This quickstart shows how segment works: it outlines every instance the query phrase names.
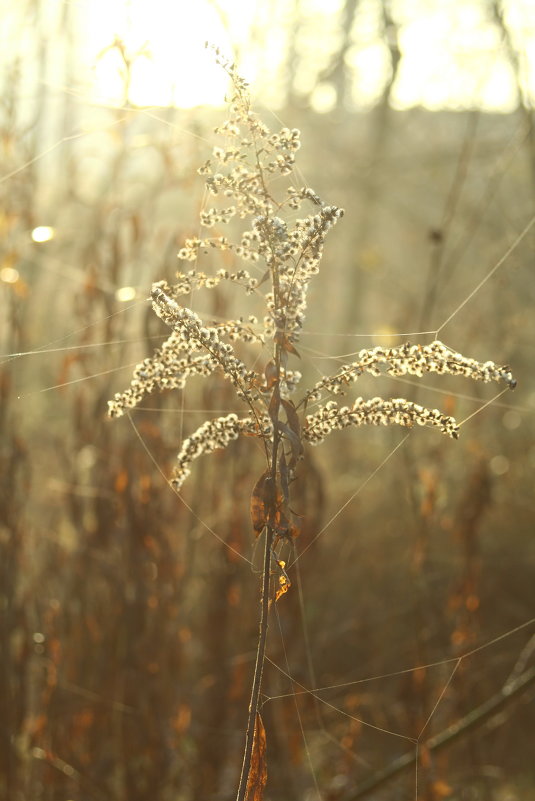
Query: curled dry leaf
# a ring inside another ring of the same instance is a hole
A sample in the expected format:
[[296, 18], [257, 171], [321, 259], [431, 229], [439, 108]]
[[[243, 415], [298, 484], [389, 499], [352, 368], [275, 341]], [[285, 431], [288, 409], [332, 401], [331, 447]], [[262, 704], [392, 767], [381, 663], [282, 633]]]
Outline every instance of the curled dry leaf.
[[280, 573], [278, 577], [278, 587], [275, 594], [275, 602], [277, 602], [281, 596], [285, 594], [289, 590], [291, 586], [291, 582], [287, 574], [285, 569], [286, 563], [282, 560], [278, 560], [277, 564], [280, 570]]

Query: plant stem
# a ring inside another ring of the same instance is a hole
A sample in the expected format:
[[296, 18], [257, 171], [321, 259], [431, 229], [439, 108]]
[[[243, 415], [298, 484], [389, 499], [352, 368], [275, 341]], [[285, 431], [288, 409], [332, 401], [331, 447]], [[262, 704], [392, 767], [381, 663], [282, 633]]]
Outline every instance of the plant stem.
[[[265, 543], [261, 598], [261, 610], [258, 641], [248, 717], [245, 747], [240, 779], [236, 801], [244, 801], [251, 765], [255, 726], [259, 705], [267, 638], [268, 623], [272, 548], [274, 536], [274, 529], [272, 523], [268, 522], [265, 528]], [[273, 413], [273, 434], [271, 464], [271, 489], [267, 520], [274, 520], [277, 493], [276, 489], [277, 473], [277, 458], [280, 439], [280, 433], [277, 424], [280, 406], [280, 384], [281, 354], [280, 345], [275, 345], [275, 359], [278, 379], [273, 390], [276, 401]]]
[[270, 576], [271, 568], [271, 552], [273, 537], [273, 528], [267, 525], [264, 558], [261, 601], [261, 614], [259, 630], [259, 636], [251, 695], [246, 735], [246, 742], [239, 786], [236, 801], [244, 801], [251, 762], [256, 718], [258, 710], [265, 655], [268, 625]]

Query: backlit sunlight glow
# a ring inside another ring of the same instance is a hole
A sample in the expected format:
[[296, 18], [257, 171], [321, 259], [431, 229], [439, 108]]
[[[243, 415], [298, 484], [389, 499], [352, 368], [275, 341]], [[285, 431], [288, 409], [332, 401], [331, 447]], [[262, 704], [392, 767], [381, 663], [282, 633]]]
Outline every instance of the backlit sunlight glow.
[[115, 292], [115, 297], [117, 301], [122, 302], [127, 302], [135, 299], [137, 295], [136, 288], [129, 286], [125, 286], [118, 288]]
[[[227, 86], [226, 77], [205, 50], [205, 41], [217, 45], [227, 56], [232, 54], [224, 11], [225, 5], [233, 16], [233, 30], [246, 32], [254, 4], [238, 1], [221, 3], [219, 7], [208, 0], [196, 0], [192, 2], [160, 0], [134, 0], [110, 3], [106, 0], [93, 0], [80, 8], [80, 37], [83, 62], [92, 66], [92, 92], [100, 102], [124, 104], [126, 100], [138, 106], [156, 105], [188, 108], [203, 105], [222, 105]], [[118, 48], [110, 46], [117, 37], [124, 45], [126, 57], [132, 61], [130, 86], [126, 92], [124, 62]]]
[[[238, 52], [241, 72], [254, 86], [259, 79], [260, 63], [275, 76], [285, 56], [280, 44], [290, 36], [291, 14], [277, 13], [277, 2], [262, 0], [136, 0], [80, 0], [76, 3], [79, 39], [79, 56], [85, 69], [89, 94], [99, 103], [191, 107], [223, 104], [228, 80], [205, 49], [206, 40], [219, 47], [226, 56]], [[510, 112], [518, 102], [517, 83], [502, 42], [500, 30], [481, 0], [451, 0], [447, 3], [430, 3], [425, 0], [392, 0], [392, 12], [399, 26], [399, 42], [403, 56], [390, 100], [399, 109], [421, 106], [432, 109], [478, 107], [488, 111]], [[390, 68], [388, 51], [383, 38], [379, 0], [366, 0], [357, 8], [358, 26], [345, 60], [355, 79], [352, 102], [356, 108], [368, 108], [378, 101]], [[318, 63], [329, 63], [330, 53], [325, 51], [339, 38], [339, 2], [332, 0], [306, 0], [306, 37], [294, 45], [313, 88]], [[516, 15], [509, 14], [511, 29], [523, 38], [524, 93], [532, 98], [535, 81], [535, 29], [529, 26], [531, 0], [518, 0]], [[328, 112], [336, 103], [336, 90], [327, 82], [319, 83], [309, 99], [314, 110]], [[130, 63], [129, 78], [125, 69], [125, 60]]]
[[20, 277], [18, 270], [14, 268], [8, 266], [0, 269], [0, 281], [10, 284], [16, 284]]
[[55, 234], [55, 229], [50, 226], [36, 226], [31, 232], [31, 237], [34, 242], [39, 243], [45, 242], [49, 241], [54, 238]]

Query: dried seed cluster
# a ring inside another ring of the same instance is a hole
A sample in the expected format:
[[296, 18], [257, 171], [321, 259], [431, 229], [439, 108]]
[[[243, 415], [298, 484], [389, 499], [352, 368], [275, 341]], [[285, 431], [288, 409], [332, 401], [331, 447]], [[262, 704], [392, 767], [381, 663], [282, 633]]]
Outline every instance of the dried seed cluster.
[[247, 343], [257, 342], [263, 344], [265, 340], [263, 334], [255, 332], [254, 327], [258, 327], [258, 319], [253, 315], [249, 315], [246, 322], [242, 316], [236, 320], [227, 320], [223, 322], [213, 324], [220, 336], [223, 334], [227, 335], [231, 341], [241, 341]]
[[[201, 223], [209, 227], [225, 224], [234, 216], [253, 218], [251, 228], [242, 233], [239, 242], [233, 243], [225, 235], [208, 238], [195, 237], [188, 239], [178, 255], [181, 259], [195, 261], [201, 251], [211, 248], [233, 251], [239, 259], [253, 262], [264, 261], [272, 275], [273, 290], [265, 292], [267, 311], [264, 321], [265, 339], [273, 337], [277, 331], [283, 331], [295, 342], [303, 325], [308, 284], [319, 269], [326, 234], [344, 213], [339, 207], [325, 205], [314, 191], [307, 187], [297, 188], [290, 186], [282, 199], [277, 200], [271, 196], [267, 181], [271, 174], [289, 175], [293, 168], [296, 152], [300, 146], [300, 135], [297, 129], [283, 128], [274, 134], [251, 112], [247, 85], [237, 74], [235, 67], [216, 50], [216, 59], [231, 77], [233, 88], [230, 104], [230, 118], [215, 131], [226, 137], [227, 145], [214, 147], [212, 155], [198, 171], [204, 176], [209, 195], [233, 204], [209, 208], [201, 213]], [[279, 214], [285, 207], [296, 210], [306, 201], [318, 207], [316, 213], [295, 221], [291, 227]], [[250, 292], [258, 288], [254, 278], [247, 275], [240, 279]]]
[[[319, 212], [303, 219], [297, 219], [292, 229], [288, 230], [285, 224], [277, 218], [268, 221], [263, 216], [256, 218], [253, 224], [258, 235], [258, 247], [270, 268], [277, 271], [278, 280], [274, 286], [274, 290], [266, 295], [267, 314], [263, 320], [267, 336], [274, 336], [277, 331], [284, 331], [293, 342], [297, 341], [304, 322], [307, 302], [307, 292], [310, 281], [319, 271], [319, 265], [322, 257], [325, 238], [328, 232], [343, 215], [343, 210], [335, 206], [323, 206]], [[302, 190], [303, 197], [309, 197], [306, 190]]]
[[242, 434], [270, 437], [272, 430], [272, 426], [268, 418], [264, 418], [260, 423], [250, 417], [240, 418], [234, 413], [212, 420], [206, 421], [188, 438], [183, 443], [177, 458], [177, 463], [174, 469], [171, 484], [176, 490], [180, 489], [191, 471], [190, 467], [192, 462], [201, 455], [211, 453], [217, 449], [225, 448], [231, 442], [235, 440]]
[[173, 328], [171, 335], [152, 357], [146, 359], [135, 367], [130, 387], [122, 393], [116, 393], [113, 399], [107, 403], [109, 417], [120, 417], [129, 409], [136, 407], [146, 395], [155, 390], [183, 389], [188, 378], [193, 375], [207, 376], [217, 370], [232, 382], [239, 397], [254, 403], [258, 396], [255, 386], [259, 384], [260, 378], [256, 372], [248, 369], [244, 363], [236, 357], [232, 345], [221, 341], [220, 334], [227, 334], [230, 339], [248, 342], [263, 340], [250, 327], [258, 321], [252, 316], [246, 325], [243, 320], [226, 322], [212, 326], [204, 326], [200, 317], [194, 312], [178, 304], [163, 291], [160, 285], [155, 285], [152, 290], [153, 308], [160, 318]]
[[166, 341], [162, 347], [156, 350], [153, 356], [144, 360], [135, 367], [130, 387], [121, 393], [116, 393], [112, 401], [108, 401], [108, 415], [113, 418], [120, 417], [129, 409], [134, 408], [140, 404], [145, 396], [155, 390], [183, 389], [188, 378], [193, 375], [209, 376], [216, 368], [218, 363], [208, 353], [204, 353], [195, 355], [192, 351], [185, 351], [184, 343], [178, 332], [173, 332], [172, 336]]
[[492, 360], [482, 363], [453, 351], [441, 342], [436, 340], [428, 345], [413, 345], [407, 343], [399, 347], [363, 349], [358, 354], [357, 360], [344, 366], [332, 376], [322, 378], [306, 395], [306, 401], [319, 400], [324, 390], [336, 394], [343, 394], [347, 386], [357, 380], [365, 371], [376, 377], [384, 373], [394, 376], [413, 375], [419, 377], [431, 372], [463, 376], [475, 380], [504, 382], [512, 389], [517, 385], [508, 366], [497, 366]]
[[158, 287], [154, 287], [151, 293], [154, 311], [166, 324], [178, 331], [182, 341], [188, 349], [206, 352], [222, 371], [224, 376], [231, 380], [239, 397], [254, 403], [255, 393], [249, 388], [258, 379], [258, 375], [247, 367], [235, 354], [232, 345], [221, 341], [216, 327], [204, 326], [200, 317], [190, 309], [181, 306], [169, 297]]
[[312, 414], [307, 416], [303, 432], [305, 440], [313, 445], [320, 444], [331, 432], [351, 426], [395, 424], [411, 428], [415, 425], [438, 427], [443, 433], [457, 439], [459, 428], [454, 418], [445, 415], [436, 409], [429, 409], [401, 398], [387, 400], [377, 397], [366, 401], [360, 397], [350, 406], [339, 407], [335, 401], [330, 401]]
[[[302, 456], [302, 440], [316, 446], [335, 430], [364, 425], [434, 426], [450, 437], [457, 438], [459, 428], [454, 418], [403, 399], [359, 398], [351, 405], [340, 407], [330, 400], [300, 421], [296, 410], [320, 399], [324, 393], [341, 394], [362, 374], [420, 377], [427, 373], [459, 375], [484, 382], [501, 381], [512, 389], [516, 383], [509, 368], [490, 361], [482, 363], [453, 351], [438, 340], [424, 346], [405, 344], [399, 347], [362, 349], [354, 362], [343, 365], [335, 374], [321, 378], [295, 405], [290, 399], [301, 381], [301, 372], [287, 368], [288, 356], [297, 354], [295, 347], [305, 320], [308, 286], [319, 270], [326, 234], [343, 215], [342, 208], [325, 204], [311, 187], [282, 186], [280, 197], [271, 195], [272, 178], [290, 175], [300, 143], [299, 130], [284, 128], [274, 134], [251, 111], [247, 85], [233, 66], [216, 50], [216, 60], [228, 72], [232, 85], [229, 119], [215, 130], [224, 140], [200, 169], [213, 205], [200, 212], [201, 225], [213, 229], [230, 223], [234, 217], [251, 220], [236, 242], [223, 235], [187, 238], [178, 255], [182, 261], [195, 262], [205, 250], [229, 251], [226, 256], [250, 263], [250, 269], [220, 269], [210, 275], [196, 269], [178, 272], [175, 285], [162, 281], [153, 284], [151, 295], [154, 312], [172, 329], [169, 338], [153, 355], [136, 366], [130, 386], [109, 401], [109, 416], [118, 417], [138, 405], [145, 395], [155, 390], [183, 389], [190, 376], [220, 374], [232, 382], [238, 396], [249, 407], [246, 418], [232, 414], [205, 422], [183, 442], [172, 482], [179, 490], [198, 456], [226, 446], [242, 434], [264, 438], [268, 452], [273, 446], [275, 424], [291, 461], [282, 453], [281, 474], [285, 474], [283, 496], [288, 496], [288, 477]], [[179, 301], [199, 289], [214, 289], [223, 281], [264, 297], [266, 310], [262, 325], [253, 317], [208, 324]], [[236, 355], [231, 341], [264, 347], [272, 341], [274, 355], [258, 373]], [[304, 203], [313, 208], [311, 214], [293, 219]], [[282, 423], [278, 415], [283, 409], [288, 423]]]

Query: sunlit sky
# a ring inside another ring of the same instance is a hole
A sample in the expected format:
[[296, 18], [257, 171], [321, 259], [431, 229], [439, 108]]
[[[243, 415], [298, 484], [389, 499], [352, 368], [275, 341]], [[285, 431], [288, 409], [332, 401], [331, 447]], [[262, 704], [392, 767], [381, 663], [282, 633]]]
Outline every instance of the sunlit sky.
[[[240, 72], [266, 95], [268, 103], [277, 104], [275, 81], [266, 80], [268, 74], [275, 75], [291, 42], [299, 56], [299, 70], [294, 77], [294, 85], [305, 93], [315, 86], [317, 69], [329, 65], [329, 49], [336, 50], [342, 33], [337, 12], [342, 4], [341, 0], [302, 0], [298, 5], [302, 16], [296, 41], [290, 42], [293, 3], [288, 0], [116, 0], [69, 0], [77, 38], [77, 60], [84, 89], [92, 100], [110, 103], [125, 103], [121, 56], [111, 45], [117, 36], [124, 44], [127, 57], [134, 60], [127, 100], [137, 105], [174, 105], [185, 107], [222, 104], [227, 81], [203, 45], [208, 40], [229, 54], [238, 53]], [[518, 94], [517, 85], [488, 0], [392, 0], [392, 12], [399, 26], [399, 41], [403, 57], [391, 100], [396, 107], [460, 108], [477, 106], [490, 110], [508, 111], [516, 107]], [[378, 97], [390, 66], [388, 49], [381, 37], [382, 25], [380, 0], [360, 0], [346, 62], [354, 77], [354, 107], [370, 107]], [[535, 87], [535, 0], [508, 0], [506, 21], [515, 38], [526, 86]], [[318, 111], [328, 111], [336, 99], [332, 85], [325, 81], [312, 90], [311, 103]]]
[[[223, 99], [227, 82], [206, 51], [204, 45], [206, 41], [215, 43], [229, 53], [231, 49], [223, 18], [212, 4], [203, 0], [170, 2], [166, 0], [132, 0], [128, 2], [111, 2], [107, 0], [92, 0], [82, 10], [84, 35], [81, 44], [82, 60], [92, 66], [92, 90], [98, 97], [110, 102], [123, 102], [124, 88], [121, 76], [121, 59], [117, 50], [105, 50], [117, 35], [123, 42], [129, 55], [144, 53], [135, 58], [129, 101], [139, 105], [175, 105], [185, 107], [210, 104], [219, 105]], [[240, 36], [245, 38], [252, 4], [245, 2], [226, 3], [242, 12], [233, 23], [240, 23]]]

